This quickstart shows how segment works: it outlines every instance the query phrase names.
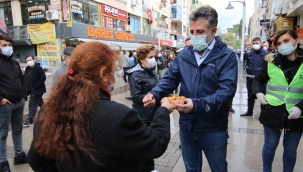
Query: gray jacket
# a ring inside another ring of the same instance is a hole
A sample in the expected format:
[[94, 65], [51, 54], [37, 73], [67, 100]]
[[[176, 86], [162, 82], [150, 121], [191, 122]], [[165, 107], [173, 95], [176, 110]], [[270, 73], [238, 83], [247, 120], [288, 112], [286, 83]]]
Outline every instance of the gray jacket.
[[61, 66], [57, 69], [53, 76], [53, 84], [54, 86], [57, 81], [60, 75], [62, 75], [62, 74], [67, 72], [68, 68], [67, 64], [63, 62], [62, 62]]
[[123, 67], [125, 68], [130, 67], [129, 60], [129, 55], [125, 54], [123, 56]]

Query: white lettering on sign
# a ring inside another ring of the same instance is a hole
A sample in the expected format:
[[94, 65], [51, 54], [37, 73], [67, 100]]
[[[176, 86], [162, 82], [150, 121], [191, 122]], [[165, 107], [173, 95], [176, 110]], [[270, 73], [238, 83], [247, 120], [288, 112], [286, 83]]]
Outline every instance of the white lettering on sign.
[[107, 13], [112, 14], [112, 15], [117, 17], [118, 15], [118, 9], [112, 8], [106, 5], [104, 5], [104, 11]]

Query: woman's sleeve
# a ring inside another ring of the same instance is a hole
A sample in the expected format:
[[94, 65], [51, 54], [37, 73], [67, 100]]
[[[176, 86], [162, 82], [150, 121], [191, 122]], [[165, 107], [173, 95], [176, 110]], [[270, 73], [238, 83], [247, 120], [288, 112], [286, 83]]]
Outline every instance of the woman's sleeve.
[[126, 158], [143, 159], [153, 159], [159, 157], [164, 153], [167, 148], [170, 138], [170, 126], [169, 111], [164, 107], [159, 107], [150, 126], [146, 126], [140, 119], [137, 114], [136, 111], [132, 110], [127, 111], [125, 115], [123, 115], [119, 121], [117, 132], [118, 136], [118, 144], [121, 151], [121, 155]]
[[141, 74], [135, 73], [134, 73], [130, 76], [129, 80], [130, 90], [133, 102], [138, 103], [142, 102], [143, 99], [146, 94], [143, 94], [141, 90], [142, 90], [142, 86], [143, 82], [142, 84], [143, 81], [140, 75]]
[[256, 75], [254, 81], [253, 79], [252, 90], [252, 94], [255, 94], [261, 92], [261, 93], [263, 92], [264, 84], [268, 83], [269, 77], [267, 70], [268, 63], [265, 63], [262, 68], [260, 72]]

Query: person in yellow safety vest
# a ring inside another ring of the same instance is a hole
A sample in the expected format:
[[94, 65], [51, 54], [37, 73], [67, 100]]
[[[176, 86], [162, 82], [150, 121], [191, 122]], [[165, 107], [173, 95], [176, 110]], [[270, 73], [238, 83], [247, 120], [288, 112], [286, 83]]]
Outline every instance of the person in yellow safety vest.
[[[278, 145], [283, 128], [284, 130], [283, 145], [284, 149], [283, 158], [283, 171], [292, 172], [295, 166], [297, 154], [297, 148], [299, 144], [303, 129], [303, 115], [302, 117], [303, 104], [303, 44], [294, 30], [289, 29], [279, 32], [275, 37], [274, 45], [278, 48], [278, 54], [269, 54], [264, 58], [267, 62], [253, 80], [252, 91], [256, 96], [261, 105], [261, 112], [259, 120], [264, 125], [264, 140], [265, 140], [262, 152], [263, 166], [263, 172], [272, 171], [272, 165], [276, 149]], [[262, 92], [263, 84], [267, 83], [267, 91], [265, 96]]]

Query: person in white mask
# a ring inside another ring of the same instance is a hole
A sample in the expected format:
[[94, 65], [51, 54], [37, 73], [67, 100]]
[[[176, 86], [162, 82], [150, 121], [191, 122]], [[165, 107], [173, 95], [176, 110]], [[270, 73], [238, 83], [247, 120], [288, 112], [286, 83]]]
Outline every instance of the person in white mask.
[[[128, 70], [127, 73], [129, 77], [129, 83], [132, 100], [133, 101], [132, 108], [137, 111], [139, 116], [144, 123], [149, 126], [151, 122], [154, 117], [156, 111], [160, 104], [156, 106], [149, 108], [145, 108], [142, 101], [144, 97], [152, 88], [156, 86], [158, 82], [158, 78], [155, 69], [157, 63], [155, 59], [156, 54], [154, 45], [150, 44], [146, 44], [148, 45], [143, 45], [139, 47], [136, 51], [137, 54], [136, 57], [138, 64], [134, 67]], [[143, 171], [152, 171], [155, 169], [154, 165], [154, 161], [151, 159], [141, 163], [145, 164]]]
[[35, 62], [34, 57], [29, 55], [25, 59], [28, 65], [25, 70], [25, 74], [27, 85], [27, 93], [30, 97], [29, 98], [29, 110], [28, 117], [26, 121], [23, 125], [24, 127], [28, 127], [32, 125], [39, 105], [40, 109], [43, 103], [43, 99], [42, 97], [45, 92], [46, 92], [46, 88], [45, 84], [46, 76], [44, 71], [40, 64]]
[[187, 48], [182, 49], [174, 60], [170, 65], [168, 70], [156, 86], [147, 94], [143, 100], [145, 106], [150, 107], [175, 90], [180, 85], [180, 90], [179, 95], [186, 97], [185, 104], [176, 104], [175, 107], [180, 113], [179, 127], [182, 155], [186, 171], [200, 171], [203, 163], [202, 153], [203, 151], [212, 172], [227, 172], [227, 166], [226, 156], [228, 133], [227, 129], [229, 109], [228, 102], [232, 99], [235, 94], [237, 86], [237, 74], [238, 68], [236, 54], [225, 45], [216, 34], [218, 21], [218, 14], [216, 10], [209, 6], [202, 6], [193, 11], [189, 17], [189, 26], [191, 37], [191, 45]]
[[[248, 95], [247, 101], [247, 105], [248, 107], [246, 112], [239, 115], [242, 116], [253, 116], [253, 113], [255, 101], [255, 97], [252, 93], [252, 89], [251, 91], [252, 86], [252, 82], [255, 76], [261, 69], [265, 62], [264, 58], [268, 53], [268, 51], [263, 48], [261, 39], [258, 37], [257, 37], [253, 39], [252, 43], [253, 47], [251, 51], [247, 54], [247, 58], [246, 67], [245, 67], [247, 75], [246, 77], [247, 97]], [[265, 92], [265, 87], [264, 90]]]
[[[296, 163], [297, 149], [301, 140], [303, 129], [303, 118], [302, 114], [303, 108], [303, 84], [302, 80], [303, 66], [303, 44], [300, 40], [295, 30], [288, 29], [280, 32], [275, 36], [274, 44], [278, 51], [278, 54], [269, 54], [264, 58], [267, 62], [253, 80], [252, 93], [256, 95], [258, 101], [262, 104], [261, 108], [260, 121], [263, 125], [264, 129], [264, 145], [262, 150], [263, 170], [264, 172], [271, 171], [276, 149], [280, 141], [284, 148], [283, 157], [277, 159], [283, 159], [283, 169], [279, 171], [296, 171], [294, 168]], [[262, 93], [264, 83], [267, 83], [267, 89], [266, 96]], [[281, 136], [283, 130], [283, 138]]]
[[11, 124], [13, 142], [15, 155], [14, 161], [14, 165], [22, 164], [23, 163], [27, 163], [27, 156], [22, 149], [22, 131], [23, 127], [22, 125], [24, 106], [27, 99], [27, 94], [26, 81], [23, 73], [20, 67], [19, 62], [13, 59], [13, 46], [12, 48], [13, 41], [10, 37], [6, 35], [0, 34], [0, 99], [0, 119], [1, 123], [0, 128], [0, 171], [10, 172], [9, 164], [7, 160], [7, 153], [6, 140], [8, 135], [9, 128]]

